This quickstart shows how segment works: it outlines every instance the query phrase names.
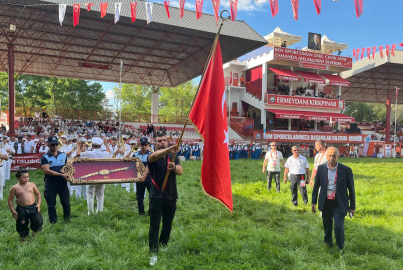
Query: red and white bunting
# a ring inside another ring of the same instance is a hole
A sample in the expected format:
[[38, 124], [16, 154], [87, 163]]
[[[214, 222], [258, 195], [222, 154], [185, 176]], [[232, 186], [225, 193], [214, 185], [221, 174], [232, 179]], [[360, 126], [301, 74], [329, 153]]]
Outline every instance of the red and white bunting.
[[153, 2], [145, 2], [146, 10], [146, 14], [147, 24], [151, 23], [152, 21], [152, 14]]
[[115, 11], [114, 22], [115, 24], [119, 21], [120, 17], [121, 10], [122, 4], [123, 3], [115, 3]]
[[363, 12], [363, 0], [354, 0], [356, 11], [356, 15], [358, 19], [362, 14]]
[[215, 17], [216, 21], [216, 25], [218, 25], [219, 13], [219, 8], [220, 0], [211, 0], [212, 4]]
[[392, 47], [391, 53], [394, 57], [395, 56], [395, 52], [394, 54], [396, 48], [396, 44], [393, 44]]
[[100, 3], [101, 17], [102, 18], [106, 15], [107, 11], [108, 3]]
[[169, 18], [170, 18], [169, 6], [170, 2], [171, 1], [164, 1], [164, 4], [168, 19]]
[[318, 16], [320, 15], [321, 11], [321, 0], [313, 0]]
[[230, 0], [230, 4], [231, 20], [234, 21], [236, 19], [237, 15], [237, 8], [238, 0]]
[[293, 16], [295, 20], [298, 20], [298, 16], [299, 4], [299, 0], [291, 0], [293, 12]]
[[370, 60], [371, 56], [370, 58], [371, 51], [371, 49], [369, 46], [367, 49], [367, 56]]
[[403, 43], [399, 43], [400, 46], [403, 47]]
[[357, 61], [360, 53], [360, 51], [362, 49], [356, 49], [356, 59]]
[[197, 20], [202, 16], [203, 4], [203, 0], [197, 0], [195, 1], [196, 11], [196, 16]]
[[68, 5], [65, 4], [59, 4], [59, 22], [62, 27], [62, 24], [64, 20], [66, 10], [66, 6]]
[[131, 17], [131, 21], [134, 22], [136, 21], [137, 7], [137, 2], [130, 2]]
[[73, 22], [74, 28], [77, 24], [78, 26], [79, 21], [80, 11], [80, 4], [73, 4]]
[[386, 56], [389, 56], [389, 45], [386, 45]]
[[181, 0], [179, 1], [180, 13], [180, 17], [181, 19], [184, 15], [185, 0]]
[[271, 9], [272, 17], [275, 17], [277, 14], [279, 10], [278, 4], [278, 0], [270, 0], [270, 5]]
[[383, 58], [383, 46], [379, 46], [380, 54], [381, 58]]
[[356, 56], [356, 49], [353, 49], [353, 58], [357, 57]]
[[88, 10], [89, 12], [94, 5], [94, 3], [86, 3], [85, 6], [87, 8], [87, 12]]
[[364, 54], [365, 48], [362, 48], [361, 55], [361, 60], [363, 58]]
[[376, 47], [373, 47], [372, 50], [372, 58], [374, 59], [375, 54], [376, 50]]

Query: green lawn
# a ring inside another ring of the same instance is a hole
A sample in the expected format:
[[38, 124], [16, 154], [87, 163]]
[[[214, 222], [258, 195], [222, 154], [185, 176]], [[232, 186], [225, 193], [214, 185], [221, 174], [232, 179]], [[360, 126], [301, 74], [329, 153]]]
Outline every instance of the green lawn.
[[[231, 161], [234, 205], [233, 214], [217, 202], [206, 197], [200, 186], [200, 172], [201, 162], [184, 162], [184, 176], [178, 178], [179, 200], [168, 250], [159, 254], [159, 260], [154, 269], [403, 269], [403, 206], [401, 196], [403, 189], [403, 177], [401, 159], [339, 159], [354, 170], [357, 204], [356, 216], [352, 219], [347, 218], [345, 223], [346, 251], [341, 257], [336, 248], [330, 249], [323, 244], [323, 232], [321, 218], [310, 212], [310, 206], [304, 206], [300, 197], [300, 206], [296, 208], [292, 205], [289, 184], [282, 184], [280, 194], [266, 189], [265, 175], [261, 172], [263, 160], [257, 161], [245, 160]], [[86, 202], [72, 197], [71, 202], [73, 218], [69, 224], [62, 221], [55, 225], [49, 225], [45, 199], [42, 204], [44, 223], [43, 229], [36, 238], [28, 237], [26, 243], [21, 243], [15, 228], [15, 222], [8, 209], [6, 198], [10, 187], [17, 182], [13, 179], [5, 183], [4, 200], [0, 202], [0, 269], [145, 269], [149, 269], [148, 238], [149, 218], [138, 216], [135, 192], [127, 193], [123, 188], [107, 185], [105, 195], [105, 209], [103, 213], [88, 217]], [[31, 181], [36, 183], [42, 194], [44, 187], [42, 171], [31, 173]], [[58, 203], [57, 210], [60, 218], [62, 210]], [[309, 202], [313, 188], [308, 187]]]

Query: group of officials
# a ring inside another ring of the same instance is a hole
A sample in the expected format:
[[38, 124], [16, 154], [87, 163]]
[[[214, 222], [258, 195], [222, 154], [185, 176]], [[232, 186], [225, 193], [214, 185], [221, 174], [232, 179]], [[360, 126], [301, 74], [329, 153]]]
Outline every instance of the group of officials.
[[308, 205], [308, 198], [306, 184], [310, 184], [313, 188], [311, 203], [312, 212], [316, 214], [316, 203], [321, 212], [321, 216], [323, 220], [324, 234], [324, 241], [329, 247], [333, 247], [332, 232], [334, 219], [334, 232], [338, 249], [344, 252], [344, 224], [345, 216], [349, 213], [350, 217], [354, 216], [356, 204], [353, 174], [350, 168], [338, 162], [339, 153], [337, 148], [333, 147], [326, 148], [323, 140], [317, 140], [314, 145], [317, 152], [314, 161], [314, 167], [310, 178], [310, 170], [309, 164], [306, 158], [300, 154], [301, 149], [296, 146], [291, 147], [292, 154], [285, 163], [281, 152], [277, 150], [277, 145], [274, 141], [270, 143], [271, 150], [266, 153], [262, 172], [267, 174], [267, 189], [271, 189], [273, 176], [276, 183], [276, 191], [280, 193], [280, 163], [285, 168], [283, 179], [285, 184], [289, 178], [293, 205], [298, 207], [298, 190], [299, 188], [304, 204]]

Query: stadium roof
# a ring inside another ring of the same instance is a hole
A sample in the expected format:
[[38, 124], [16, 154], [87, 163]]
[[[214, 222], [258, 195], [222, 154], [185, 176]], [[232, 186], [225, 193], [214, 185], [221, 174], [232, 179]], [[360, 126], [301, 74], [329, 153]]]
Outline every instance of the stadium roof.
[[[162, 86], [170, 87], [178, 85], [201, 75], [217, 29], [214, 15], [205, 14], [197, 21], [195, 12], [186, 10], [181, 20], [178, 8], [170, 7], [171, 19], [167, 18], [164, 5], [153, 3], [153, 21], [147, 25], [144, 1], [139, 1], [137, 8], [137, 20], [132, 24], [129, 3], [125, 2], [122, 6], [119, 23], [114, 24], [114, 3], [123, 1], [108, 1], [107, 15], [101, 19], [99, 3], [106, 1], [92, 0], [95, 4], [89, 12], [81, 1], [61, 0], [42, 1], [36, 0], [18, 0], [14, 1], [0, 0], [0, 70], [7, 71], [7, 44], [14, 44], [15, 60], [15, 72], [29, 74], [114, 82], [119, 82], [120, 59], [124, 61], [122, 76], [122, 82], [127, 83], [152, 85], [157, 89]], [[268, 43], [244, 21], [226, 21], [221, 32], [220, 41], [224, 63], [243, 55]], [[73, 28], [73, 4], [81, 2], [81, 7], [79, 24]], [[63, 26], [59, 25], [58, 3], [68, 4]], [[17, 28], [15, 32], [9, 32], [10, 24], [14, 24]]]
[[[355, 62], [351, 70], [341, 73], [342, 77], [350, 81], [351, 85], [350, 87], [342, 87], [342, 99], [349, 101], [379, 103], [386, 103], [387, 95], [387, 91], [392, 91], [392, 104], [395, 104], [395, 89], [397, 87], [403, 90], [403, 51], [396, 50], [393, 57], [389, 51], [389, 56], [386, 56], [386, 50], [383, 50], [384, 57], [382, 59], [379, 52], [375, 54], [375, 58], [373, 59], [371, 54], [371, 60], [367, 57]], [[403, 105], [403, 91], [401, 91], [398, 98], [398, 103]]]

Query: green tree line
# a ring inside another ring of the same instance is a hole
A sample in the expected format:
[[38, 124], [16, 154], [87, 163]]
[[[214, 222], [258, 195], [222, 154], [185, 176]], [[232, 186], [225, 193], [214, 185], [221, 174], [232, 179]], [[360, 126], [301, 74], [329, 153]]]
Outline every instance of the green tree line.
[[[364, 121], [372, 122], [375, 121], [386, 121], [386, 104], [376, 103], [350, 102], [346, 102], [346, 108], [344, 114], [350, 116], [353, 112], [353, 116], [357, 122]], [[403, 105], [398, 105], [396, 114], [397, 118], [397, 122], [403, 122]], [[392, 104], [391, 114], [392, 118], [392, 122], [394, 121], [395, 109], [395, 104]]]

